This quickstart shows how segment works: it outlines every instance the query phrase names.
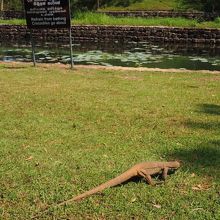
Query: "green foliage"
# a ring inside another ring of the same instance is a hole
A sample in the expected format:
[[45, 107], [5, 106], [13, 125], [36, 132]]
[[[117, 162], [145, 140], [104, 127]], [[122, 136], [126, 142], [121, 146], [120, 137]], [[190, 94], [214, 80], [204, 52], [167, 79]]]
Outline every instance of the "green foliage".
[[4, 0], [4, 10], [19, 10], [17, 11], [23, 10], [23, 0]]
[[181, 0], [139, 0], [135, 1], [130, 1], [130, 3], [128, 4], [111, 4], [111, 2], [107, 4], [104, 4], [101, 10], [107, 10], [105, 11], [112, 10], [181, 10], [183, 6], [180, 1]]
[[215, 23], [220, 24], [220, 17], [218, 17], [215, 19]]
[[216, 18], [213, 22], [208, 21], [210, 22], [204, 22], [200, 23], [199, 27], [202, 28], [210, 27], [211, 28], [219, 28], [220, 30], [220, 17]]
[[[73, 14], [77, 11], [96, 10], [98, 5], [105, 10], [175, 10], [190, 9], [194, 9], [208, 11], [220, 11], [220, 0], [70, 0], [71, 10]], [[23, 0], [4, 0], [4, 10], [23, 10]]]
[[89, 12], [83, 13], [77, 13], [73, 21], [74, 24], [82, 24], [103, 25], [122, 25], [143, 26], [165, 26], [186, 27], [196, 27], [197, 23], [199, 23], [195, 20], [193, 20], [182, 18], [147, 18], [149, 19], [136, 17], [130, 18], [119, 18], [110, 16], [103, 14]]
[[2, 19], [4, 20], [0, 20], [0, 26], [1, 24], [10, 25], [26, 25], [26, 20], [24, 19], [8, 19], [10, 20]]
[[220, 11], [220, 1], [218, 0], [182, 0], [183, 4], [187, 7], [189, 8], [196, 9], [204, 11], [213, 12]]
[[196, 20], [183, 18], [159, 18], [161, 17], [154, 18], [150, 18], [128, 17], [121, 18], [109, 16], [104, 14], [89, 12], [78, 12], [80, 13], [76, 13], [74, 18], [72, 21], [73, 24], [92, 25], [121, 25], [142, 26], [158, 26], [179, 27], [185, 27], [206, 28], [220, 28], [220, 23], [218, 17], [215, 21], [205, 22], [200, 22]]
[[77, 11], [81, 11], [92, 10], [96, 9], [97, 5], [97, 0], [72, 0], [70, 1], [71, 9], [72, 13], [75, 13]]
[[106, 6], [110, 6], [123, 7], [128, 7], [128, 6], [137, 2], [142, 2], [142, 0], [112, 0], [110, 1], [106, 0], [102, 0], [102, 5]]

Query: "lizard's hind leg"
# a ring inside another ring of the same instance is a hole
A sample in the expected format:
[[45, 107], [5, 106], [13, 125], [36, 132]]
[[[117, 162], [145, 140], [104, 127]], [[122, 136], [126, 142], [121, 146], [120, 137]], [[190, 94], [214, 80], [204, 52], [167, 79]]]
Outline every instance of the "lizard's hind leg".
[[143, 169], [139, 171], [138, 170], [138, 175], [144, 178], [149, 185], [155, 185], [155, 184], [152, 179], [150, 175]]

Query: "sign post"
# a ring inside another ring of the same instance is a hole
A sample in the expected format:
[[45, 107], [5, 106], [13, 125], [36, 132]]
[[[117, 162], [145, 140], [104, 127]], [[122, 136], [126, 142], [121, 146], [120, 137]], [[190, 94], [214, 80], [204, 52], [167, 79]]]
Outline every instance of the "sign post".
[[34, 66], [35, 64], [34, 42], [32, 32], [33, 29], [47, 29], [56, 28], [54, 29], [64, 28], [68, 29], [70, 33], [70, 44], [71, 64], [71, 68], [73, 68], [73, 63], [72, 44], [71, 23], [70, 8], [70, 4], [69, 0], [24, 0], [24, 5], [26, 14], [26, 18], [27, 26], [31, 31], [32, 44], [33, 58]]
[[72, 43], [72, 33], [71, 28], [70, 26], [69, 32], [70, 46], [70, 51], [71, 65], [71, 69], [73, 69], [74, 62], [73, 61], [73, 56]]
[[36, 64], [35, 50], [35, 44], [33, 36], [33, 32], [32, 29], [30, 30], [31, 38], [32, 52], [32, 58], [34, 66], [35, 68]]
[[[74, 62], [73, 61], [73, 57], [72, 42], [72, 36], [71, 23], [71, 19], [70, 19], [69, 33], [70, 47], [70, 51], [71, 65], [71, 69], [73, 69]], [[69, 3], [69, 17], [71, 18], [70, 3], [70, 0]]]

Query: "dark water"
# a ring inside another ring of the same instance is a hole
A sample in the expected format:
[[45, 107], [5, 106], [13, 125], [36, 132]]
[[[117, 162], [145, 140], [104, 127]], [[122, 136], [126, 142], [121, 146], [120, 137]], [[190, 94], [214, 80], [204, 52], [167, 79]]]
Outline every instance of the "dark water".
[[[202, 46], [188, 45], [160, 44], [155, 44], [147, 42], [135, 43], [134, 41], [126, 44], [113, 43], [103, 44], [88, 43], [80, 44], [74, 44], [73, 48], [74, 54], [74, 64], [86, 64], [110, 66], [142, 67], [158, 68], [167, 69], [171, 68], [195, 70], [220, 70], [220, 47], [211, 47], [207, 45]], [[70, 63], [69, 50], [68, 45], [55, 44], [51, 43], [45, 43], [36, 46], [36, 56], [37, 62], [46, 63], [63, 63], [67, 64]], [[32, 60], [31, 53], [31, 46], [27, 43], [24, 42], [19, 44], [10, 44], [0, 43], [0, 60], [10, 62], [10, 61], [31, 62]]]

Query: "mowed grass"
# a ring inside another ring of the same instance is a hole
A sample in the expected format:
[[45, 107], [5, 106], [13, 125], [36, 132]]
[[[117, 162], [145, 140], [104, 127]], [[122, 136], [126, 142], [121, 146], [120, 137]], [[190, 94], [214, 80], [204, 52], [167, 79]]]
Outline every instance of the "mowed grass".
[[[216, 18], [215, 21], [205, 22], [200, 22], [196, 20], [183, 18], [161, 18], [159, 17], [155, 18], [151, 18], [129, 17], [122, 17], [122, 18], [110, 16], [104, 14], [89, 12], [84, 12], [86, 13], [81, 12], [83, 13], [79, 13], [76, 14], [74, 19], [72, 19], [72, 25], [113, 25], [115, 26], [120, 25], [141, 26], [158, 26], [179, 27], [201, 28], [220, 28], [220, 18]], [[13, 19], [9, 20], [0, 20], [0, 25], [26, 25], [26, 21], [23, 19]]]
[[[55, 65], [47, 66], [39, 65], [35, 69], [29, 64], [0, 64], [0, 198], [0, 219], [28, 219], [49, 205], [51, 210], [37, 219], [202, 219], [218, 219], [220, 215], [220, 147], [220, 75], [207, 73], [171, 73], [104, 70], [80, 69], [73, 70]], [[182, 160], [182, 167], [176, 173], [169, 176], [165, 184], [154, 187], [147, 185], [144, 180], [135, 182], [131, 181], [126, 184], [105, 190], [103, 193], [89, 197], [81, 202], [58, 208], [52, 208], [58, 203], [92, 188], [120, 174], [135, 164], [144, 161], [168, 161], [170, 160]]]
[[[126, 10], [124, 11], [129, 10], [180, 10], [185, 8], [183, 4], [182, 4], [180, 0], [140, 0], [136, 1], [134, 0], [132, 4], [131, 2], [128, 6], [111, 6], [99, 9], [102, 10], [107, 10], [105, 11], [112, 10]], [[117, 0], [116, 3], [115, 5], [117, 5]]]

